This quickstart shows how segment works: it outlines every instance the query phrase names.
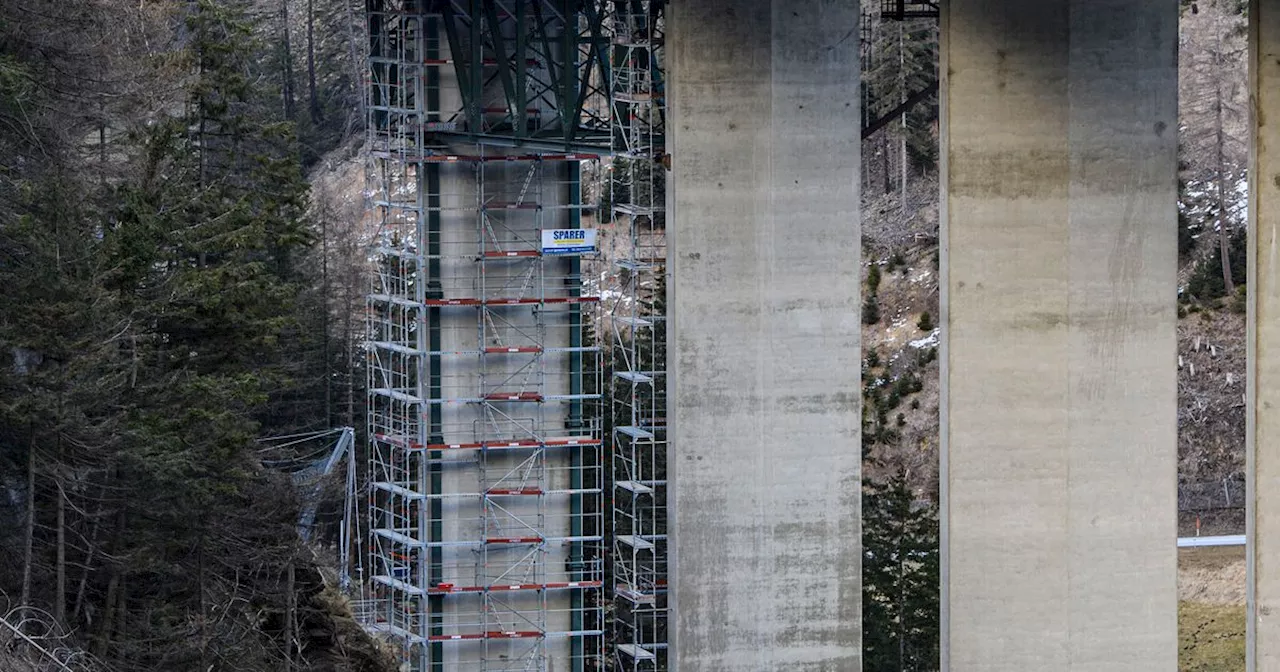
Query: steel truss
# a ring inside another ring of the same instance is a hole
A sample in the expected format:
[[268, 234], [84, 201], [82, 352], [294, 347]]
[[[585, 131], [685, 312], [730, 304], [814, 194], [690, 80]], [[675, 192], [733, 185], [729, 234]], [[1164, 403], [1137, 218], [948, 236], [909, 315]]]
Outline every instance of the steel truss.
[[606, 92], [602, 87], [607, 66], [607, 43], [603, 31], [605, 8], [596, 0], [456, 0], [439, 3], [451, 53], [468, 55], [453, 60], [462, 100], [462, 109], [452, 117], [458, 122], [457, 135], [466, 140], [508, 141], [514, 144], [545, 143], [568, 147], [583, 143], [594, 147], [607, 146], [609, 124]]

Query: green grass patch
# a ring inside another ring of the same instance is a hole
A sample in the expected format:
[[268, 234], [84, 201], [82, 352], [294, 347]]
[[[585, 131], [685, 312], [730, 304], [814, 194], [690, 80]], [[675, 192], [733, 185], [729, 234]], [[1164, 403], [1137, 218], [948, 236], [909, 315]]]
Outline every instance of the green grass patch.
[[1245, 609], [1243, 605], [1223, 605], [1182, 602], [1179, 606], [1179, 672], [1241, 672], [1245, 665]]

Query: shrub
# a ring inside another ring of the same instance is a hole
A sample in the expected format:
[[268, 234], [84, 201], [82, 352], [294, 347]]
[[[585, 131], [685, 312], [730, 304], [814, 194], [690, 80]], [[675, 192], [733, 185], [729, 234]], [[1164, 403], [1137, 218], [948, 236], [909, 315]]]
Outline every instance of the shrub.
[[[1216, 246], [1213, 255], [1197, 266], [1188, 283], [1187, 292], [1196, 299], [1207, 302], [1227, 296], [1224, 283], [1220, 247]], [[1247, 278], [1247, 255], [1245, 232], [1237, 232], [1231, 236], [1228, 250], [1234, 284], [1243, 285]]]
[[877, 324], [880, 320], [880, 312], [877, 299], [874, 294], [870, 294], [864, 298], [862, 309], [862, 321], [864, 325], [870, 325]]
[[901, 251], [895, 251], [892, 255], [889, 261], [889, 270], [892, 270], [896, 268], [901, 268], [905, 270], [906, 266], [906, 261]]
[[1183, 212], [1179, 212], [1177, 220], [1178, 224], [1177, 236], [1178, 256], [1180, 260], [1186, 259], [1194, 250], [1196, 242], [1192, 228], [1192, 223], [1188, 216]]
[[895, 388], [891, 389], [885, 400], [884, 408], [890, 410], [897, 408], [900, 405], [902, 394], [898, 387], [895, 384]]
[[[1244, 314], [1247, 312], [1247, 285], [1241, 284], [1236, 286], [1236, 294], [1230, 302], [1228, 307], [1233, 313]], [[1233, 273], [1234, 276], [1234, 268]]]

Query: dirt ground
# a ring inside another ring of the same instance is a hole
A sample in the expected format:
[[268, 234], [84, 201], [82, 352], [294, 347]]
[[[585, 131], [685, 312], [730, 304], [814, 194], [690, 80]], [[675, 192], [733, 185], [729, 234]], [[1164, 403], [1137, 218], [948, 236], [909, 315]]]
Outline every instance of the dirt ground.
[[1187, 548], [1179, 550], [1178, 579], [1179, 600], [1205, 604], [1228, 605], [1245, 605], [1245, 550], [1243, 546], [1220, 547]]

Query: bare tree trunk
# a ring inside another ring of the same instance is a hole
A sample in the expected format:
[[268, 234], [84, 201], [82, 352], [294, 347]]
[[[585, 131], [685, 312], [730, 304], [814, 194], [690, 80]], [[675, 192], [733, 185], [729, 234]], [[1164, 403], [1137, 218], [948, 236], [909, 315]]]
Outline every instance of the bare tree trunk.
[[205, 571], [205, 537], [204, 522], [201, 520], [201, 531], [198, 539], [197, 558], [198, 606], [199, 611], [198, 618], [198, 626], [200, 670], [209, 670], [208, 655], [209, 641], [207, 630], [208, 598]]
[[96, 656], [103, 657], [106, 653], [107, 648], [112, 640], [112, 631], [115, 626], [117, 614], [120, 610], [118, 606], [121, 580], [119, 571], [113, 569], [107, 587], [105, 597], [103, 601], [104, 608], [103, 619], [98, 630], [98, 635], [94, 638], [92, 652]]
[[1215, 107], [1217, 135], [1216, 140], [1216, 185], [1218, 205], [1217, 223], [1224, 287], [1228, 301], [1235, 296], [1235, 290], [1229, 252], [1230, 245], [1228, 227], [1229, 223], [1228, 206], [1226, 199], [1225, 178], [1226, 167], [1225, 162], [1224, 139], [1223, 100], [1221, 83], [1222, 77], [1223, 54], [1222, 31], [1219, 25], [1216, 53], [1213, 55], [1215, 68], [1219, 76], [1215, 77]]
[[[124, 611], [125, 607], [123, 571], [117, 560], [110, 565], [110, 576], [105, 596], [103, 600], [103, 620], [93, 641], [93, 654], [103, 657], [112, 640], [114, 631], [122, 631], [124, 626]], [[110, 543], [113, 555], [118, 556], [122, 555], [122, 541], [124, 537], [126, 516], [122, 509], [116, 514], [115, 527]]]
[[1229, 225], [1228, 204], [1226, 200], [1225, 175], [1226, 170], [1223, 145], [1224, 141], [1222, 125], [1222, 104], [1220, 91], [1217, 102], [1218, 129], [1217, 134], [1217, 174], [1216, 185], [1218, 205], [1217, 224], [1225, 292], [1228, 298], [1234, 297], [1235, 293], [1230, 258], [1230, 236], [1228, 230]]
[[116, 619], [114, 631], [114, 636], [123, 640], [126, 636], [126, 629], [128, 625], [128, 587], [127, 576], [121, 575], [118, 580], [119, 587], [116, 600]]
[[322, 117], [317, 91], [314, 40], [314, 0], [308, 0], [307, 7], [307, 57], [309, 105], [312, 123], [319, 123]]
[[[908, 128], [907, 112], [905, 109], [901, 116], [900, 163], [900, 205], [904, 219], [908, 216], [906, 211], [907, 205], [907, 190], [908, 168], [907, 152], [908, 142], [907, 136]], [[898, 21], [899, 79], [900, 104], [905, 104], [907, 99], [907, 80], [905, 54], [905, 38], [903, 22]]]
[[[56, 583], [54, 599], [54, 617], [61, 627], [67, 627], [66, 615], [66, 493], [63, 488], [62, 475], [59, 473], [56, 479], [56, 494], [57, 498], [56, 513]], [[64, 463], [63, 443], [60, 431], [57, 438], [57, 462], [54, 468], [61, 470]]]
[[[358, 84], [364, 80], [364, 61], [359, 55], [363, 47], [360, 36], [362, 32], [357, 30], [356, 21], [351, 2], [344, 2], [346, 13], [347, 34], [352, 81], [357, 83], [358, 88], [364, 85]], [[355, 119], [348, 118], [344, 140], [348, 137], [353, 129], [365, 118], [366, 110], [365, 91], [360, 90], [357, 97], [359, 105], [359, 116]]]
[[35, 488], [36, 458], [34, 438], [29, 441], [29, 449], [27, 471], [26, 515], [24, 534], [24, 562], [20, 604], [25, 607], [31, 605], [31, 594], [30, 596], [33, 557], [33, 537], [35, 522]]
[[[89, 541], [89, 546], [77, 589], [71, 616], [73, 621], [78, 621], [83, 607], [88, 578], [93, 569], [93, 563], [97, 554], [97, 541], [101, 525], [100, 522], [104, 506], [100, 503], [97, 508], [97, 512], [92, 520]], [[100, 487], [100, 497], [106, 495]]]
[[888, 138], [888, 134], [881, 129], [879, 133], [880, 139], [880, 153], [883, 179], [882, 190], [882, 194], [888, 194], [892, 191], [889, 150]]
[[288, 7], [289, 0], [281, 0], [280, 7], [280, 13], [283, 30], [283, 38], [282, 42], [283, 50], [283, 84], [282, 88], [284, 113], [286, 119], [293, 120], [295, 105], [293, 68], [290, 34], [290, 25]]
[[329, 427], [333, 420], [332, 404], [332, 363], [331, 358], [330, 305], [331, 290], [329, 279], [329, 259], [328, 221], [330, 217], [330, 210], [327, 206], [320, 208], [322, 255], [322, 293], [320, 304], [322, 311], [322, 318], [323, 370], [325, 377], [324, 409], [325, 426]]
[[285, 653], [286, 654], [285, 669], [288, 672], [293, 669], [294, 651], [294, 645], [296, 637], [296, 622], [295, 567], [292, 557], [287, 568], [286, 593]]

